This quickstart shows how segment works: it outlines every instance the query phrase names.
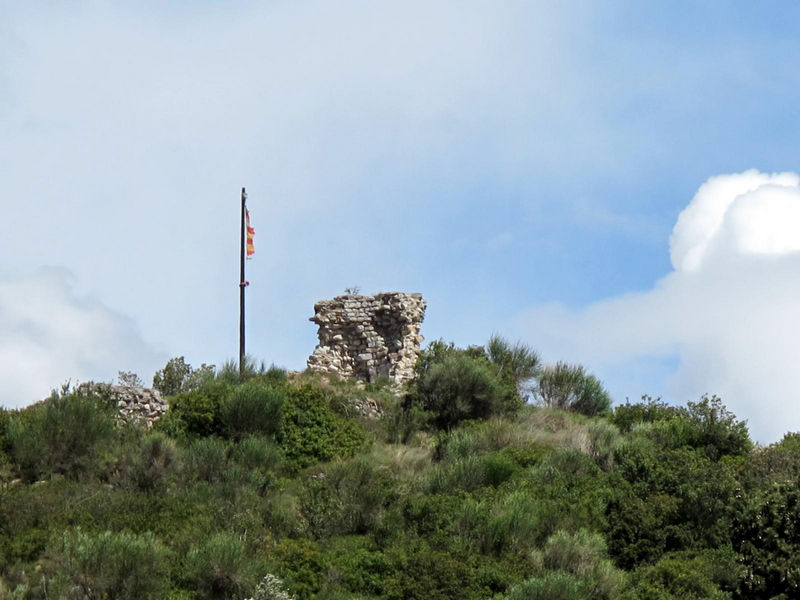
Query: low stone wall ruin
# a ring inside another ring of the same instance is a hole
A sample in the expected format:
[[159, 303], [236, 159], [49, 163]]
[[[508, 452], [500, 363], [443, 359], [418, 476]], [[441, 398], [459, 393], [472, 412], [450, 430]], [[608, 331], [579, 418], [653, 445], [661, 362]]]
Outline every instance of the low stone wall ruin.
[[86, 382], [77, 387], [78, 393], [98, 395], [111, 398], [116, 404], [121, 418], [128, 421], [134, 421], [142, 423], [148, 428], [168, 410], [168, 405], [163, 399], [159, 391], [152, 389], [135, 386], [123, 386], [104, 383]]
[[370, 382], [383, 377], [391, 379], [394, 384], [399, 385], [413, 379], [415, 365], [423, 338], [419, 333], [427, 304], [419, 293], [388, 292], [370, 296], [350, 294], [319, 302], [314, 305], [315, 315], [310, 320], [319, 326], [318, 337], [320, 342], [307, 362], [309, 369], [318, 372], [335, 374], [341, 377]]

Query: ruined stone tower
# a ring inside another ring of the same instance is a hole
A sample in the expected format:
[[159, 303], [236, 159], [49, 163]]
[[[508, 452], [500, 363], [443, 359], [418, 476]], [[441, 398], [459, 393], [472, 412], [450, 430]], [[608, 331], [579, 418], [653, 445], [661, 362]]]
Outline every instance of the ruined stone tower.
[[391, 292], [368, 296], [349, 294], [318, 302], [314, 305], [315, 315], [310, 320], [319, 326], [319, 344], [306, 362], [312, 371], [335, 374], [347, 378], [370, 382], [382, 377], [388, 377], [396, 384], [401, 384], [414, 378], [413, 369], [419, 353], [422, 337], [419, 332], [427, 304], [420, 294]]

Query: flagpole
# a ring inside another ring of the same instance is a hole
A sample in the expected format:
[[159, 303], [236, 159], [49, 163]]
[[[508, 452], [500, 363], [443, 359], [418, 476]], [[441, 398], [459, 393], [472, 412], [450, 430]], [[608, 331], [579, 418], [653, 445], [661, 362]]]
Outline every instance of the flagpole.
[[245, 218], [246, 208], [245, 204], [247, 196], [244, 186], [241, 191], [241, 215], [240, 238], [240, 312], [239, 335], [239, 374], [241, 379], [245, 353], [245, 289], [246, 285], [245, 274]]

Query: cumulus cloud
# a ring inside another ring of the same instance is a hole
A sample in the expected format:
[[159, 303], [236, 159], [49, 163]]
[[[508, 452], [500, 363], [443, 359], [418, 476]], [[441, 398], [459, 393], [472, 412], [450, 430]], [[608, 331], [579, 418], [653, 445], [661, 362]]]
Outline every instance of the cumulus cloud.
[[162, 357], [148, 346], [140, 336], [134, 322], [92, 299], [80, 297], [73, 288], [72, 276], [65, 269], [41, 269], [32, 275], [3, 278], [0, 282], [0, 405], [10, 408], [25, 406], [46, 396], [50, 390], [64, 383], [91, 380], [112, 381], [120, 370], [134, 371], [146, 378], [161, 361]]
[[[706, 393], [720, 395], [732, 411], [748, 421], [754, 438], [772, 442], [788, 430], [800, 430], [800, 378], [796, 377], [800, 344], [800, 178], [796, 173], [765, 174], [751, 169], [743, 173], [713, 177], [703, 184], [678, 218], [669, 241], [673, 270], [647, 291], [607, 299], [576, 311], [558, 304], [540, 306], [519, 317], [518, 323], [537, 347], [554, 360], [564, 358], [583, 362], [607, 379], [618, 400], [650, 392], [681, 403]], [[671, 367], [648, 383], [656, 389], [633, 389], [630, 382], [644, 383], [631, 372], [638, 365], [660, 360]]]

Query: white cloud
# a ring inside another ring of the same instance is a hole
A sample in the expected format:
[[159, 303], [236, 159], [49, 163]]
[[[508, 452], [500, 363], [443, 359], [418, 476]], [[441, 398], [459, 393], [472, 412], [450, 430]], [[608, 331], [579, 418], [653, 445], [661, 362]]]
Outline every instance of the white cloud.
[[[677, 402], [695, 399], [702, 393], [718, 394], [739, 417], [748, 420], [754, 438], [769, 442], [789, 430], [800, 430], [800, 379], [796, 375], [800, 349], [800, 179], [795, 173], [765, 174], [753, 170], [709, 179], [679, 216], [669, 243], [675, 270], [656, 283], [651, 290], [600, 301], [581, 310], [570, 310], [558, 304], [536, 308], [517, 319], [528, 337], [549, 358], [581, 361], [602, 375], [613, 374], [607, 383], [618, 398], [637, 398], [641, 393], [662, 394]], [[678, 366], [669, 373], [667, 381], [650, 381], [656, 389], [632, 389], [626, 367], [649, 360], [667, 359], [678, 358]]]
[[78, 297], [72, 289], [71, 275], [63, 269], [43, 269], [30, 276], [5, 277], [0, 282], [0, 331], [4, 332], [0, 340], [0, 405], [13, 408], [27, 405], [46, 396], [51, 390], [70, 380], [74, 383], [89, 380], [113, 381], [120, 370], [137, 371], [145, 380], [164, 359], [142, 341], [134, 322], [91, 299]]
[[713, 177], [701, 186], [691, 203], [679, 216], [670, 240], [671, 261], [677, 271], [696, 270], [700, 268], [708, 252], [723, 243], [723, 254], [780, 254], [800, 249], [800, 238], [791, 230], [800, 220], [800, 205], [797, 201], [798, 177], [795, 173], [763, 174], [751, 169], [743, 173]]

